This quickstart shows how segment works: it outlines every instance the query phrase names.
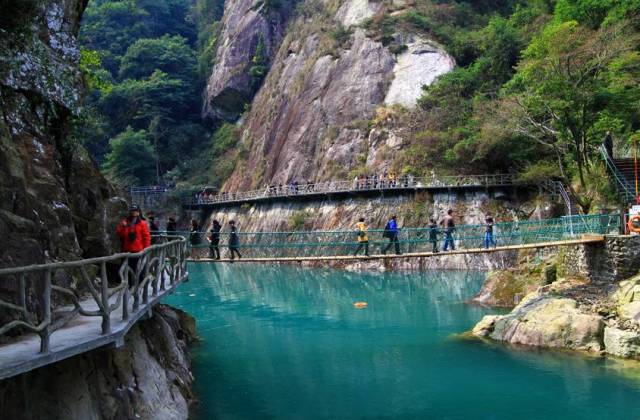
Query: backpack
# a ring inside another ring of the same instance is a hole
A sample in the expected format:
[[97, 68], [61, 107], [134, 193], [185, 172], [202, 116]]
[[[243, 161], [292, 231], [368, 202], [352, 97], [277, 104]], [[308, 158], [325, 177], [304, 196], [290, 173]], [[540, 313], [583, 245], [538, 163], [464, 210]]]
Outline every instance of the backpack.
[[392, 236], [390, 221], [388, 221], [384, 228], [383, 237], [386, 238], [391, 238]]

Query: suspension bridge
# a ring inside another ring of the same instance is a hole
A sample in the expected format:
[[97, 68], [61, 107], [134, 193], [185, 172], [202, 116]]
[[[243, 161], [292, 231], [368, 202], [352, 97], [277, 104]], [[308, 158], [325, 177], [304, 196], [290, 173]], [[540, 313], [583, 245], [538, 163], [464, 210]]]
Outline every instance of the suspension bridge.
[[[485, 248], [484, 244], [486, 225], [458, 225], [453, 234], [455, 250], [441, 251], [445, 235], [441, 228], [437, 233], [436, 246], [440, 252], [433, 252], [434, 245], [429, 228], [405, 228], [398, 231], [399, 254], [380, 252], [390, 244], [390, 240], [384, 237], [384, 229], [368, 230], [370, 256], [354, 255], [359, 246], [357, 230], [238, 233], [239, 244], [238, 249], [243, 257], [233, 262], [269, 263], [274, 262], [301, 262], [356, 261], [366, 259], [403, 259], [470, 254], [477, 254], [598, 243], [604, 241], [605, 234], [618, 234], [620, 229], [620, 214], [614, 213], [599, 215], [572, 215], [559, 218], [533, 221], [519, 221], [496, 223], [493, 227], [493, 237], [498, 245]], [[231, 262], [231, 258], [213, 259], [207, 232], [188, 233], [192, 246], [190, 262]], [[220, 249], [223, 254], [229, 250], [229, 232], [220, 232]], [[388, 250], [394, 252], [395, 243]]]

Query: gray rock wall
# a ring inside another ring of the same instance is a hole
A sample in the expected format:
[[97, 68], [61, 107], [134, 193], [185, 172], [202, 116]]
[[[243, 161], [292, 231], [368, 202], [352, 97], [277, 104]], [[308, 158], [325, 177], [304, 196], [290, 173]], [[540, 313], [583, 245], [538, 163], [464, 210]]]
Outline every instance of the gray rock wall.
[[623, 236], [606, 236], [605, 244], [574, 246], [561, 250], [559, 264], [560, 276], [587, 278], [598, 283], [612, 283], [627, 279], [637, 274], [640, 270], [640, 236]]
[[152, 319], [138, 323], [126, 336], [125, 345], [120, 349], [110, 348], [100, 349], [45, 367], [0, 382], [0, 406], [2, 410], [2, 418], [15, 420], [48, 419], [188, 419], [189, 405], [193, 398], [191, 387], [193, 379], [190, 369], [190, 361], [187, 351], [187, 344], [195, 338], [195, 320], [181, 311], [160, 305], [155, 307]]
[[[80, 145], [72, 143], [68, 138], [70, 118], [77, 111], [84, 87], [79, 68], [79, 50], [76, 39], [81, 15], [86, 5], [86, 0], [55, 0], [49, 1], [26, 0], [16, 3], [10, 23], [0, 29], [0, 236], [3, 240], [0, 246], [0, 266], [16, 266], [55, 260], [68, 260], [109, 254], [114, 250], [113, 221], [123, 202], [113, 198], [116, 192], [102, 177], [87, 153]], [[5, 286], [0, 286], [0, 294]]]
[[264, 3], [253, 0], [231, 0], [226, 2], [221, 32], [212, 73], [209, 78], [205, 94], [205, 101], [203, 116], [228, 120], [236, 120], [244, 110], [244, 105], [250, 103], [259, 85], [254, 82], [250, 73], [253, 59], [261, 42], [264, 47], [264, 57], [269, 65], [284, 36], [285, 26], [291, 12], [293, 1], [282, 1], [276, 8], [269, 10]]
[[[258, 37], [263, 36], [274, 41], [267, 43], [273, 58], [269, 72], [242, 120], [242, 147], [247, 150], [247, 157], [236, 169], [224, 187], [227, 191], [239, 191], [292, 181], [321, 181], [346, 177], [352, 169], [364, 167], [381, 172], [389, 169], [394, 159], [394, 154], [403, 147], [406, 130], [392, 126], [399, 104], [411, 109], [422, 92], [422, 87], [453, 68], [455, 63], [449, 55], [430, 40], [406, 36], [407, 51], [399, 55], [392, 53], [388, 47], [375, 40], [358, 24], [375, 13], [391, 13], [390, 2], [354, 0], [345, 1], [303, 0], [297, 2], [285, 31], [285, 15], [266, 23], [265, 18], [253, 11], [250, 0], [228, 1], [214, 70], [209, 80], [207, 114], [226, 118], [239, 116], [239, 112], [227, 114], [222, 102], [244, 101], [253, 96], [247, 71]], [[386, 105], [397, 107], [394, 112], [385, 112]], [[373, 120], [378, 120], [379, 127], [371, 129]], [[284, 3], [283, 10], [294, 3]]]

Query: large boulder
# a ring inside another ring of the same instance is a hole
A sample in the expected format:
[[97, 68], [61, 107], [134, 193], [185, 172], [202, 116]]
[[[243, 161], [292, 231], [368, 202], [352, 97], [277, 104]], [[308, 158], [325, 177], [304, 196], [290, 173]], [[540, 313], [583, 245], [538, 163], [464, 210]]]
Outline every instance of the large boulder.
[[635, 358], [640, 357], [640, 335], [637, 331], [623, 330], [616, 328], [606, 327], [604, 331], [604, 344], [607, 354], [625, 358]]
[[589, 351], [601, 351], [604, 346], [603, 342], [604, 322], [600, 316], [581, 313], [575, 300], [570, 299], [553, 297], [535, 293], [526, 297], [510, 314], [492, 319], [484, 319], [478, 327], [474, 329], [474, 334], [513, 344], [549, 348], [565, 348]]
[[611, 298], [616, 306], [618, 315], [624, 320], [629, 320], [640, 324], [640, 276], [624, 281], [620, 282], [617, 289], [613, 294]]

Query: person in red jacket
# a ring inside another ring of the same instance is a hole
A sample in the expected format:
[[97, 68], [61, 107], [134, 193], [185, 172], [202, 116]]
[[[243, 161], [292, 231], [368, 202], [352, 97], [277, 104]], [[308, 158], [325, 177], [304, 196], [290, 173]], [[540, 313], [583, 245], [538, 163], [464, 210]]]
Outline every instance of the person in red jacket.
[[[116, 228], [116, 232], [121, 242], [123, 252], [138, 253], [151, 246], [151, 241], [149, 227], [147, 223], [141, 215], [140, 208], [134, 205], [129, 208], [129, 216], [121, 221]], [[138, 275], [128, 275], [128, 282], [130, 287], [135, 287], [143, 281], [146, 269], [144, 265], [138, 267], [140, 258], [136, 257], [128, 257], [128, 264], [132, 272]]]
[[146, 221], [141, 217], [141, 213], [138, 206], [132, 206], [129, 211], [129, 216], [121, 221], [116, 228], [116, 232], [121, 242], [123, 252], [138, 253], [151, 246], [151, 237], [149, 227]]

